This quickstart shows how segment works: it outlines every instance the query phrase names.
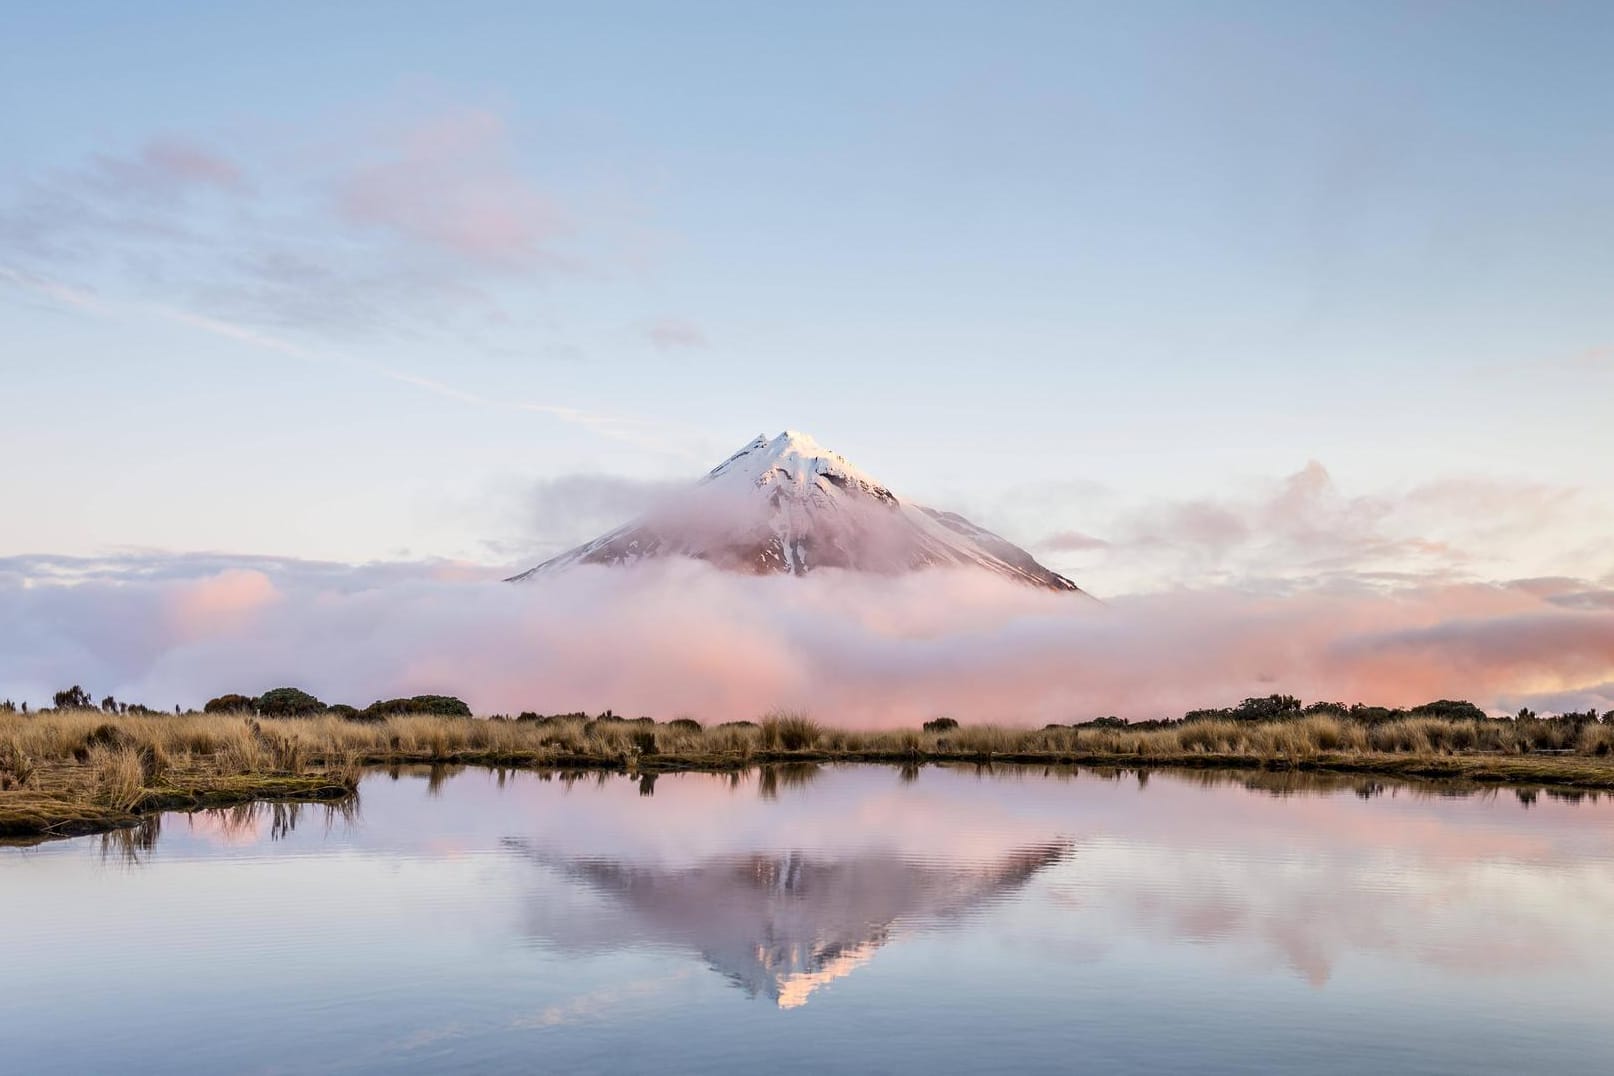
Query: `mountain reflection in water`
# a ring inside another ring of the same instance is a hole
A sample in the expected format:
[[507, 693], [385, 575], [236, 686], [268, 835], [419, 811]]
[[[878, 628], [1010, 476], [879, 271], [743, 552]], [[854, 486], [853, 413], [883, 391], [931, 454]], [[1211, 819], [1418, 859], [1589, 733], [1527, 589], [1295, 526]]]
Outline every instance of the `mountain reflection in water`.
[[1247, 1072], [1605, 1072], [1614, 1047], [1606, 1000], [1614, 991], [1614, 802], [1605, 794], [1288, 771], [987, 766], [909, 767], [796, 765], [719, 774], [493, 770], [409, 765], [371, 770], [356, 800], [338, 804], [269, 803], [148, 817], [127, 831], [0, 850], [0, 898], [13, 920], [0, 987], [5, 1072], [342, 1072], [740, 1072], [764, 1065], [776, 1076], [836, 1071], [1065, 1073], [1073, 1069], [1232, 1075]]
[[[1072, 854], [1069, 841], [1055, 841], [1017, 849], [986, 861], [954, 863], [872, 854], [833, 859], [799, 851], [720, 857], [684, 869], [550, 854], [516, 840], [510, 846], [611, 900], [634, 921], [623, 929], [651, 941], [694, 949], [713, 968], [751, 996], [772, 998], [784, 1010], [804, 1005], [815, 990], [862, 967], [898, 930], [928, 930], [1009, 897], [1039, 872]], [[539, 932], [562, 946], [577, 943], [564, 921], [544, 923]]]

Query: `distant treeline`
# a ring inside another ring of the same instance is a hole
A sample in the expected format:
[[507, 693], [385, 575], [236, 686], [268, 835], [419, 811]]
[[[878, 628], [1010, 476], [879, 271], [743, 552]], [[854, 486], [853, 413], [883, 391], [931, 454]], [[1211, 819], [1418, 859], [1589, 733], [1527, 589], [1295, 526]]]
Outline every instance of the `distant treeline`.
[[[361, 709], [347, 704], [328, 704], [309, 693], [295, 687], [280, 687], [255, 696], [233, 693], [210, 699], [201, 711], [210, 714], [249, 714], [254, 716], [295, 718], [328, 715], [359, 721], [380, 721], [390, 716], [415, 714], [473, 717], [470, 707], [463, 701], [452, 696], [425, 695], [376, 701]], [[137, 703], [121, 702], [108, 695], [97, 706], [91, 694], [75, 684], [69, 689], [53, 694], [53, 709], [57, 711], [97, 710], [110, 714], [154, 714], [165, 713]], [[18, 713], [19, 705], [8, 699], [0, 702], [0, 713]], [[173, 714], [195, 713], [175, 705]], [[25, 701], [20, 707], [21, 713], [29, 713], [28, 705]]]
[[1583, 712], [1571, 711], [1545, 716], [1525, 707], [1510, 717], [1494, 718], [1478, 706], [1465, 700], [1438, 700], [1405, 709], [1327, 701], [1319, 701], [1306, 704], [1293, 695], [1273, 694], [1267, 696], [1251, 697], [1232, 707], [1190, 710], [1181, 717], [1131, 721], [1113, 716], [1097, 718], [1065, 725], [1050, 725], [1049, 728], [1125, 728], [1139, 731], [1166, 728], [1201, 721], [1277, 721], [1315, 716], [1329, 716], [1373, 725], [1413, 718], [1435, 718], [1447, 720], [1510, 721], [1558, 721], [1576, 724], [1599, 723], [1614, 725], [1614, 709], [1600, 714], [1593, 708]]
[[[1545, 723], [1564, 728], [1593, 724], [1614, 725], [1614, 709], [1600, 714], [1594, 709], [1541, 716], [1526, 707], [1507, 717], [1493, 717], [1466, 700], [1438, 700], [1405, 709], [1327, 701], [1307, 703], [1292, 695], [1274, 694], [1247, 698], [1235, 706], [1190, 710], [1179, 718], [1128, 720], [1113, 715], [1044, 726], [1048, 729], [1111, 729], [1144, 732], [1206, 722], [1270, 723], [1324, 716], [1373, 727], [1417, 717], [1454, 721], [1507, 722], [1518, 725]], [[363, 708], [341, 703], [329, 704], [296, 687], [278, 687], [257, 695], [230, 693], [208, 700], [201, 713], [295, 718], [326, 715], [356, 721], [379, 721], [391, 716], [412, 715], [473, 716], [470, 706], [456, 696], [424, 695], [375, 701]], [[53, 710], [98, 710], [112, 714], [157, 714], [165, 712], [105, 696], [97, 706], [91, 694], [76, 685], [53, 695]], [[654, 724], [651, 717], [627, 718], [608, 709], [596, 715], [580, 711], [545, 715], [534, 711], [489, 715], [490, 720], [529, 722], [594, 721]], [[943, 733], [959, 728], [959, 721], [943, 715], [923, 723], [924, 732]], [[689, 718], [678, 718], [666, 724], [698, 731], [701, 723]], [[19, 705], [8, 699], [0, 702], [0, 713], [18, 713]], [[738, 721], [724, 726], [754, 726], [753, 722]], [[174, 714], [196, 713], [174, 706]], [[21, 713], [30, 713], [27, 703], [20, 704]]]
[[469, 717], [473, 714], [465, 702], [455, 697], [439, 695], [425, 695], [376, 701], [361, 709], [347, 704], [327, 704], [311, 694], [295, 687], [283, 687], [273, 689], [255, 697], [238, 694], [228, 694], [209, 700], [203, 707], [204, 713], [250, 713], [267, 717], [309, 717], [321, 715], [337, 716], [356, 721], [379, 721], [391, 716], [412, 714]]
[[[98, 707], [92, 695], [77, 685], [53, 695], [53, 710], [99, 710], [111, 714], [123, 714], [150, 715], [162, 712], [138, 703], [120, 702], [109, 695], [103, 698]], [[19, 704], [8, 698], [0, 701], [0, 713], [30, 713], [29, 706], [26, 701]], [[182, 714], [182, 709], [176, 705], [173, 713]]]

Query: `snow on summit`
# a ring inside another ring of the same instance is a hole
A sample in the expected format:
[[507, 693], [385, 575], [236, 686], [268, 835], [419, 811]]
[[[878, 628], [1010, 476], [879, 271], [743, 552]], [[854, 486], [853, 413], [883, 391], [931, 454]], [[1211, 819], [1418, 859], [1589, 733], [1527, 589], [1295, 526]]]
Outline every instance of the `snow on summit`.
[[826, 567], [891, 575], [933, 567], [975, 567], [1044, 589], [1077, 592], [1076, 584], [1038, 563], [1028, 552], [957, 515], [907, 502], [843, 457], [825, 448], [805, 433], [788, 430], [771, 439], [759, 435], [683, 493], [644, 516], [512, 578], [519, 582], [579, 564], [622, 565], [654, 557], [683, 556], [703, 560], [723, 569], [751, 574], [804, 574]]

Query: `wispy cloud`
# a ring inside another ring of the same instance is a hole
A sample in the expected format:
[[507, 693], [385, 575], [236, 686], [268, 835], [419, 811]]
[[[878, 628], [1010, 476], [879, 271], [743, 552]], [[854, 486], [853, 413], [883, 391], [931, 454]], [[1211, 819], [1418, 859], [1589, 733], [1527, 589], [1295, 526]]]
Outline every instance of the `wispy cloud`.
[[1594, 549], [1569, 546], [1561, 536], [1583, 534], [1589, 521], [1609, 518], [1610, 511], [1573, 486], [1477, 477], [1448, 478], [1398, 489], [1353, 494], [1340, 489], [1323, 464], [1313, 461], [1298, 471], [1245, 492], [1211, 497], [1122, 502], [1076, 499], [1069, 515], [1085, 517], [1087, 525], [1057, 532], [1038, 543], [1041, 549], [1071, 557], [1086, 581], [1100, 593], [1163, 585], [1265, 587], [1305, 586], [1327, 581], [1375, 586], [1398, 581], [1457, 581], [1517, 572], [1524, 566], [1597, 577], [1608, 561]]
[[[572, 242], [584, 229], [521, 164], [508, 120], [488, 109], [448, 108], [355, 127], [318, 148], [280, 146], [276, 168], [254, 171], [244, 160], [197, 139], [168, 135], [148, 139], [129, 152], [103, 152], [25, 183], [8, 200], [0, 191], [0, 283], [17, 295], [108, 318], [158, 317], [187, 328], [301, 360], [353, 367], [463, 405], [540, 415], [636, 446], [678, 452], [689, 434], [663, 423], [548, 400], [499, 397], [393, 362], [364, 358], [378, 336], [415, 335], [424, 330], [448, 333], [456, 349], [508, 328], [533, 330], [532, 317], [512, 315], [494, 295], [503, 286], [531, 287], [583, 263]], [[651, 326], [651, 339], [663, 347], [698, 347], [704, 340], [696, 327], [672, 319]], [[519, 337], [541, 351], [530, 330]]]
[[363, 161], [335, 183], [335, 205], [342, 219], [363, 229], [376, 229], [409, 243], [420, 245], [467, 263], [508, 271], [528, 271], [569, 262], [556, 244], [574, 230], [569, 218], [516, 165], [505, 119], [483, 109], [461, 109], [429, 117], [376, 141]]
[[602, 437], [675, 455], [694, 456], [688, 440], [694, 431], [677, 424], [526, 399], [497, 398], [330, 348], [302, 344], [281, 334], [236, 321], [160, 304], [108, 304], [76, 289], [0, 265], [0, 281], [50, 301], [103, 317], [153, 316], [215, 336], [298, 359], [359, 369], [379, 377], [414, 387], [438, 397], [474, 407], [542, 415], [588, 430]]
[[594, 538], [658, 507], [687, 487], [687, 481], [640, 479], [604, 474], [570, 474], [541, 479], [522, 486], [510, 500], [519, 508], [514, 530], [521, 538], [504, 546], [501, 551], [518, 560], [524, 568]]
[[1066, 530], [1049, 535], [1038, 543], [1039, 548], [1055, 552], [1079, 552], [1109, 548], [1109, 542], [1075, 530]]
[[85, 311], [98, 312], [102, 305], [90, 291], [4, 265], [0, 265], [0, 282], [12, 288], [55, 303]]
[[703, 349], [710, 345], [706, 335], [700, 327], [684, 319], [673, 317], [662, 317], [649, 322], [643, 328], [644, 335], [658, 350], [669, 351]]
[[201, 187], [236, 193], [247, 193], [249, 188], [242, 169], [238, 164], [212, 149], [191, 140], [173, 136], [159, 136], [149, 140], [131, 156], [99, 154], [94, 157], [92, 167], [84, 173], [84, 180], [114, 197], [138, 196], [172, 198], [191, 188]]
[[74, 165], [25, 178], [0, 207], [0, 246], [9, 262], [24, 264], [30, 271], [57, 276], [78, 267], [171, 251], [196, 252], [204, 243], [206, 226], [201, 221], [220, 200], [238, 202], [251, 193], [241, 167], [217, 152], [190, 140], [166, 137], [150, 140], [131, 152], [99, 152]]
[[126, 297], [326, 342], [453, 328], [463, 342], [468, 330], [542, 322], [500, 297], [511, 288], [530, 290], [556, 277], [609, 263], [610, 220], [581, 221], [523, 160], [507, 117], [487, 109], [451, 107], [410, 111], [387, 121], [347, 122], [339, 132], [309, 128], [230, 152], [195, 138], [166, 135], [31, 174], [0, 196], [0, 258], [19, 271], [76, 285], [74, 277], [99, 277]]

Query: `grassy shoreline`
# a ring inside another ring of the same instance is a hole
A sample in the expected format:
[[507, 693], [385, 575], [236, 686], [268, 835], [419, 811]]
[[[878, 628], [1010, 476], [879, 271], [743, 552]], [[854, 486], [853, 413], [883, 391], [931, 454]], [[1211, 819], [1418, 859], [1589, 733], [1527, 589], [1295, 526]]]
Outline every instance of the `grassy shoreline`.
[[11, 791], [0, 791], [0, 845], [36, 843], [40, 841], [100, 833], [136, 825], [151, 815], [169, 811], [195, 811], [269, 801], [308, 803], [342, 801], [352, 796], [357, 787], [319, 775], [243, 774], [184, 784], [166, 784], [145, 790], [137, 802], [125, 808], [79, 796], [71, 797], [47, 794], [20, 796]]
[[1533, 750], [1502, 723], [1418, 718], [1367, 726], [1343, 718], [1319, 716], [1264, 722], [1202, 721], [1155, 729], [1049, 727], [1037, 730], [991, 726], [867, 732], [826, 728], [790, 715], [705, 728], [690, 720], [659, 723], [612, 718], [509, 721], [415, 715], [360, 722], [331, 717], [270, 719], [245, 715], [114, 715], [85, 710], [0, 715], [0, 839], [12, 843], [91, 833], [132, 825], [153, 812], [210, 808], [261, 800], [332, 802], [352, 796], [364, 767], [409, 764], [481, 765], [517, 769], [590, 770], [651, 774], [685, 771], [723, 772], [786, 763], [987, 764], [1290, 771], [1614, 792], [1614, 728], [1589, 724], [1549, 754]]

